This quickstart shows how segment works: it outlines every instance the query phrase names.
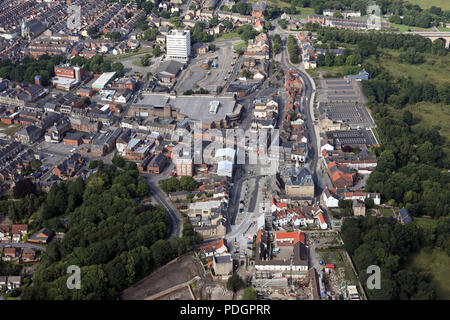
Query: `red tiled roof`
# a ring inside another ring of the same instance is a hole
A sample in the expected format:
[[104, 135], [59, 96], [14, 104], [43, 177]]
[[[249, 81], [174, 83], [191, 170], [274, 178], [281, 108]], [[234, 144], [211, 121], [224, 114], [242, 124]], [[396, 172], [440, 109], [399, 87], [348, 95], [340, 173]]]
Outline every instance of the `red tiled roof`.
[[337, 164], [335, 163], [337, 162], [332, 161], [334, 162], [330, 162], [328, 165], [328, 169], [329, 169]]
[[282, 208], [287, 208], [288, 204], [287, 203], [279, 202], [275, 204], [277, 207]]
[[256, 243], [259, 243], [261, 240], [262, 230], [261, 228], [258, 232], [257, 236]]
[[319, 213], [319, 220], [321, 224], [324, 224], [325, 222], [324, 218], [322, 213]]
[[287, 240], [292, 239], [293, 243], [294, 244], [300, 241], [300, 242], [304, 243], [305, 241], [305, 234], [302, 232], [277, 232], [275, 235], [277, 241], [282, 240]]
[[22, 231], [28, 231], [28, 225], [26, 224], [15, 224], [17, 225], [12, 225], [12, 233], [13, 235], [18, 234]]
[[217, 248], [215, 249], [222, 247], [224, 244], [224, 239], [219, 240], [221, 241], [216, 242], [206, 245], [200, 247], [201, 250], [205, 250], [211, 248]]
[[333, 269], [334, 270], [335, 269], [335, 265], [333, 264], [326, 264], [326, 268], [329, 269]]

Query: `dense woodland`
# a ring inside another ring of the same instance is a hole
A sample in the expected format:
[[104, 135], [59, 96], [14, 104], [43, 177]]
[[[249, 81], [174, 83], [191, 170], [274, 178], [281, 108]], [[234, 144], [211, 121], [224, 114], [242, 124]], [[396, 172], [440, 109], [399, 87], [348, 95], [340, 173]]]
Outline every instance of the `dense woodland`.
[[345, 219], [342, 229], [342, 235], [346, 248], [352, 258], [364, 287], [370, 274], [367, 274], [367, 268], [372, 265], [378, 265], [381, 270], [381, 289], [365, 290], [370, 299], [391, 300], [395, 299], [410, 300], [423, 300], [438, 299], [436, 289], [432, 283], [430, 274], [416, 269], [407, 263], [412, 254], [417, 252], [424, 247], [440, 247], [450, 253], [450, 217], [441, 218], [436, 228], [431, 232], [427, 232], [420, 228], [413, 222], [403, 226], [394, 219], [390, 218], [366, 217]]
[[[170, 231], [170, 220], [164, 208], [158, 205], [140, 204], [139, 198], [149, 193], [148, 185], [140, 177], [135, 163], [127, 163], [122, 170], [114, 166], [100, 169], [85, 181], [80, 179], [64, 182], [54, 186], [47, 194], [25, 196], [24, 201], [5, 200], [4, 204], [12, 206], [21, 219], [26, 220], [39, 208], [37, 214], [33, 215], [34, 221], [30, 223], [30, 231], [37, 230], [44, 226], [66, 232], [63, 241], [53, 241], [48, 247], [36, 272], [33, 277], [32, 286], [25, 286], [22, 291], [22, 299], [116, 299], [119, 292], [147, 275], [153, 270], [180, 255], [191, 250], [201, 239], [196, 235], [188, 221], [184, 222], [182, 238], [173, 237], [166, 241]], [[66, 271], [69, 265], [81, 266], [81, 290], [68, 290], [66, 284], [69, 275]], [[2, 263], [0, 269], [11, 275], [20, 272], [20, 267]]]

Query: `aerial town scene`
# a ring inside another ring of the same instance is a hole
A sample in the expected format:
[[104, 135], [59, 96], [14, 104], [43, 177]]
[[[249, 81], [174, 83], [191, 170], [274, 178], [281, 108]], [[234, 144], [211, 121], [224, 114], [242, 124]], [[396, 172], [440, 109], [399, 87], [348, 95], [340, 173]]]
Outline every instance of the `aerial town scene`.
[[190, 301], [289, 300], [450, 300], [450, 0], [0, 0], [0, 300], [186, 300]]

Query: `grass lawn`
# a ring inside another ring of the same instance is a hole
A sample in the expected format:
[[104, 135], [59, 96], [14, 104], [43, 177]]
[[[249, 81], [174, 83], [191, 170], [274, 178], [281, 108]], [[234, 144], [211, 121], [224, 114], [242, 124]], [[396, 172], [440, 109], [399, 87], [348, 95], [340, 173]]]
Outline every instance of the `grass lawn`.
[[430, 249], [424, 248], [417, 254], [412, 257], [408, 264], [409, 268], [413, 269], [416, 267], [429, 272], [433, 277], [432, 282], [435, 284], [439, 298], [441, 299], [450, 300], [450, 277], [448, 276], [450, 273], [450, 258], [443, 250], [439, 249]]
[[300, 14], [296, 15], [294, 15], [295, 18], [300, 19], [307, 19], [308, 15], [312, 15], [315, 14], [314, 9], [312, 8], [299, 8], [300, 12]]
[[136, 50], [138, 51], [126, 53], [121, 55], [106, 57], [105, 56], [104, 61], [108, 61], [112, 62], [113, 61], [122, 59], [138, 55], [149, 53], [151, 53], [151, 50], [148, 48], [140, 48]]
[[450, 10], [450, 1], [446, 0], [408, 0], [406, 1], [412, 4], [416, 4], [420, 6], [421, 8], [426, 9], [427, 9], [433, 6], [439, 7], [444, 10]]
[[414, 31], [414, 30], [419, 31], [435, 31], [431, 28], [424, 28], [412, 26], [407, 26], [407, 25], [391, 23], [391, 27], [395, 28], [399, 28], [401, 32]]
[[315, 71], [318, 72], [323, 72], [323, 77], [326, 78], [339, 78], [349, 74], [357, 74], [361, 69], [360, 67], [356, 66], [347, 66], [343, 65], [345, 66], [334, 66], [328, 67], [324, 66], [316, 68]]
[[439, 31], [446, 32], [450, 32], [450, 28], [446, 27], [437, 27]]
[[[280, 8], [286, 7], [290, 7], [290, 3], [278, 0], [268, 0], [266, 1], [267, 5], [274, 6], [276, 5], [277, 6]], [[249, 0], [249, 2], [257, 2], [261, 0], [259, 0]]]
[[373, 128], [371, 129], [379, 144], [381, 144], [381, 140], [379, 136], [379, 134], [376, 128]]
[[425, 218], [416, 217], [415, 220], [416, 223], [419, 228], [426, 230], [432, 230], [437, 227], [438, 221], [438, 220], [431, 219]]
[[[393, 76], [410, 77], [413, 79], [427, 80], [436, 85], [440, 85], [448, 82], [448, 74], [450, 74], [450, 56], [438, 56], [430, 54], [425, 54], [426, 61], [422, 64], [414, 65], [402, 62], [398, 57], [401, 51], [389, 50], [384, 50], [380, 58], [381, 63]], [[443, 104], [436, 104], [429, 102], [423, 102], [412, 105], [408, 105], [400, 111], [390, 107], [389, 113], [401, 116], [405, 110], [411, 111], [415, 117], [421, 120], [416, 126], [423, 126], [429, 128], [433, 126], [439, 126], [441, 135], [446, 137], [447, 143], [444, 149], [449, 153], [450, 151], [450, 108]]]
[[380, 57], [381, 64], [394, 76], [401, 76], [406, 77], [410, 76], [414, 79], [427, 80], [435, 84], [446, 83], [448, 82], [448, 74], [450, 74], [450, 55], [444, 56], [440, 56], [429, 54], [425, 54], [425, 63], [413, 65], [400, 61], [399, 56], [402, 51], [396, 50], [382, 49], [382, 54]]
[[238, 33], [236, 32], [227, 32], [229, 33], [224, 33], [219, 35], [215, 40], [226, 40], [239, 39], [240, 37]]
[[240, 42], [234, 45], [233, 47], [235, 51], [236, 51], [242, 48], [246, 48], [248, 44], [247, 43], [246, 41], [241, 41], [243, 42]]
[[384, 217], [395, 217], [394, 211], [392, 209], [382, 208], [381, 207], [380, 212], [383, 216]]

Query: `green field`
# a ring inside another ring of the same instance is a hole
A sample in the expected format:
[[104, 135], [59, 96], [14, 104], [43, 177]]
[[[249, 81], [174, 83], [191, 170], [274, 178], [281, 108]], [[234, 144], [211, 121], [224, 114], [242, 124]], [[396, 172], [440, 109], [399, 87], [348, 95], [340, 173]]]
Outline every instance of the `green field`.
[[311, 69], [307, 70], [310, 75], [314, 77], [315, 76], [317, 76], [319, 72], [321, 72], [324, 78], [335, 78], [342, 77], [349, 74], [357, 74], [361, 69], [360, 67], [354, 66], [347, 66], [343, 65], [345, 66], [333, 66], [329, 67], [325, 66], [319, 67], [315, 69]]
[[[266, 5], [274, 6], [278, 6], [280, 8], [286, 7], [290, 7], [290, 3], [278, 0], [266, 0], [268, 1], [264, 1], [268, 4]], [[259, 0], [249, 0], [249, 2], [257, 2], [261, 0]]]
[[433, 277], [432, 281], [436, 287], [439, 298], [441, 299], [450, 300], [450, 277], [448, 276], [450, 273], [450, 258], [443, 250], [439, 249], [430, 249], [424, 248], [417, 254], [412, 257], [411, 258], [408, 264], [410, 269], [420, 268], [418, 269], [424, 270], [430, 273]]
[[381, 213], [383, 217], [394, 217], [395, 219], [395, 214], [393, 210], [394, 209], [381, 208], [380, 210], [380, 214]]
[[315, 14], [314, 9], [312, 8], [299, 8], [300, 12], [300, 14], [296, 15], [294, 15], [295, 18], [300, 19], [305, 19], [309, 16], [307, 15], [311, 15]]
[[415, 220], [417, 226], [425, 230], [434, 230], [436, 227], [438, 223], [438, 220], [431, 219], [425, 218], [416, 217]]
[[387, 69], [393, 76], [401, 76], [406, 77], [410, 76], [414, 79], [421, 80], [428, 80], [435, 84], [439, 84], [448, 82], [448, 74], [450, 74], [450, 55], [444, 56], [439, 56], [430, 54], [426, 54], [425, 59], [426, 61], [422, 64], [411, 65], [405, 62], [401, 62], [398, 56], [400, 55], [401, 51], [382, 49], [383, 53], [380, 57], [381, 65]]
[[[395, 77], [401, 76], [406, 78], [409, 77], [420, 80], [427, 80], [436, 85], [439, 85], [448, 82], [448, 74], [450, 74], [450, 56], [437, 56], [430, 54], [425, 54], [426, 61], [422, 64], [412, 65], [407, 63], [401, 62], [398, 57], [401, 52], [392, 50], [384, 50], [380, 58], [382, 65]], [[408, 105], [400, 111], [390, 107], [390, 113], [400, 115], [406, 110], [411, 111], [415, 117], [421, 120], [416, 126], [423, 126], [430, 128], [433, 126], [439, 126], [441, 135], [447, 138], [446, 152], [450, 152], [450, 108], [443, 104], [436, 104], [429, 102], [422, 102], [412, 105]]]
[[420, 119], [420, 122], [414, 126], [421, 127], [430, 128], [434, 126], [439, 126], [440, 128], [439, 132], [442, 136], [446, 138], [446, 144], [443, 149], [450, 155], [450, 107], [443, 104], [434, 104], [430, 102], [422, 102], [413, 105], [409, 105], [404, 108], [400, 110], [390, 108], [389, 112], [392, 114], [396, 114], [400, 117], [406, 109], [412, 112], [414, 117]]
[[446, 27], [437, 27], [439, 31], [444, 32], [450, 32], [450, 28]]
[[450, 10], [450, 1], [446, 0], [408, 0], [406, 1], [412, 4], [416, 4], [420, 6], [421, 8], [426, 9], [427, 9], [433, 6], [439, 7], [444, 10]]
[[215, 40], [225, 40], [240, 39], [240, 37], [238, 33], [236, 32], [227, 32], [229, 33], [224, 33], [217, 37]]
[[108, 61], [110, 62], [134, 56], [141, 55], [149, 53], [150, 55], [151, 51], [149, 48], [140, 48], [135, 51], [119, 55], [115, 56], [111, 56], [107, 57], [104, 58], [104, 61]]
[[400, 24], [391, 23], [391, 27], [395, 28], [399, 28], [400, 30], [400, 32], [415, 31], [413, 30], [420, 31], [435, 31], [431, 28], [423, 28], [419, 27], [411, 26]]
[[248, 44], [247, 43], [246, 41], [241, 41], [243, 42], [240, 42], [234, 45], [233, 47], [235, 51], [236, 51], [242, 48], [246, 48]]

